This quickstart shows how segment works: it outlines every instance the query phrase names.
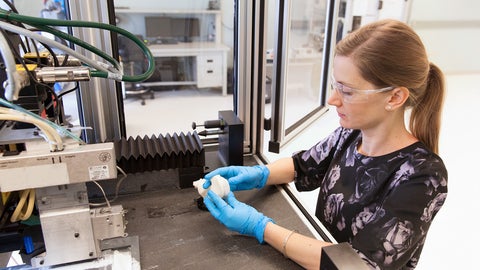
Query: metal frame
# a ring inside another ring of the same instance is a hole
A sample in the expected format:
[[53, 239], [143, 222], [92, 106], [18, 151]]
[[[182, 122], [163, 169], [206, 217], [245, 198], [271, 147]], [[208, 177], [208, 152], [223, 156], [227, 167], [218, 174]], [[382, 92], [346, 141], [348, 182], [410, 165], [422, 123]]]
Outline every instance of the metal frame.
[[[89, 127], [93, 129], [83, 131], [83, 138], [88, 143], [104, 142], [125, 136], [125, 125], [123, 109], [123, 103], [120, 83], [114, 81], [101, 78], [93, 78], [88, 82], [81, 82], [77, 98], [79, 102], [79, 114], [82, 126]], [[101, 22], [109, 24], [115, 24], [114, 15], [113, 0], [104, 1], [100, 0], [85, 0], [81, 1], [69, 1], [69, 12], [71, 20], [80, 20]], [[86, 28], [73, 28], [72, 32], [74, 36], [99, 48], [103, 51], [118, 58], [118, 51], [116, 48], [116, 38], [114, 34], [96, 29]], [[98, 56], [80, 47], [74, 49], [95, 60]]]
[[267, 1], [253, 0], [241, 1], [237, 0], [235, 14], [235, 36], [237, 41], [235, 44], [234, 52], [235, 96], [235, 101], [234, 105], [235, 111], [239, 117], [245, 124], [245, 129], [244, 154], [260, 154], [263, 148], [263, 133], [265, 124], [264, 113], [265, 79], [266, 81], [265, 68], [265, 33], [268, 11], [265, 6]]
[[322, 61], [322, 68], [323, 72], [321, 78], [322, 95], [320, 106], [300, 119], [295, 124], [285, 128], [286, 85], [288, 48], [287, 47], [289, 38], [290, 20], [290, 14], [293, 0], [279, 0], [277, 8], [276, 31], [275, 41], [276, 47], [275, 49], [276, 53], [273, 65], [272, 100], [271, 138], [269, 142], [269, 151], [279, 153], [281, 147], [301, 132], [306, 127], [316, 120], [329, 109], [326, 106], [326, 91], [328, 83], [328, 76], [330, 69], [330, 60], [333, 54], [332, 49], [334, 45], [334, 36], [336, 23], [335, 18], [338, 11], [338, 3], [334, 0], [328, 0], [327, 5], [326, 24], [325, 31], [324, 50], [326, 52]]

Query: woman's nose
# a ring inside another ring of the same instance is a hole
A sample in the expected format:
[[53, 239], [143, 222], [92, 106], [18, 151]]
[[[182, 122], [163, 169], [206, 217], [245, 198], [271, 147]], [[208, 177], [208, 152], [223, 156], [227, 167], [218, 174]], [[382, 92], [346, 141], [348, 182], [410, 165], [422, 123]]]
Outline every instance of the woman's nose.
[[329, 98], [328, 96], [327, 102], [329, 105], [338, 107], [339, 106], [343, 103], [342, 102], [340, 94], [334, 89], [332, 89], [329, 93]]

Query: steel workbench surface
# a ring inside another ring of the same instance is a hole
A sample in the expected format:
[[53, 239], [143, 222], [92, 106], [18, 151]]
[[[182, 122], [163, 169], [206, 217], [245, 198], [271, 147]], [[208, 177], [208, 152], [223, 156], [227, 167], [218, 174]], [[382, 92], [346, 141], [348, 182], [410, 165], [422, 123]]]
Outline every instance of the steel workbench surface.
[[[160, 187], [155, 190], [121, 196], [114, 204], [121, 204], [127, 212], [125, 216], [127, 223], [126, 232], [131, 236], [139, 236], [140, 262], [142, 269], [302, 269], [298, 265], [286, 258], [267, 244], [259, 244], [255, 238], [244, 236], [229, 230], [212, 217], [208, 211], [200, 210], [197, 206], [196, 199], [200, 197], [194, 188], [178, 189], [172, 177], [167, 177], [158, 181]], [[306, 235], [312, 236], [311, 232], [296, 213], [277, 187], [270, 186], [259, 190], [255, 190], [235, 192], [237, 199], [254, 207], [259, 211], [270, 217], [278, 224]], [[136, 176], [129, 176], [130, 182]]]

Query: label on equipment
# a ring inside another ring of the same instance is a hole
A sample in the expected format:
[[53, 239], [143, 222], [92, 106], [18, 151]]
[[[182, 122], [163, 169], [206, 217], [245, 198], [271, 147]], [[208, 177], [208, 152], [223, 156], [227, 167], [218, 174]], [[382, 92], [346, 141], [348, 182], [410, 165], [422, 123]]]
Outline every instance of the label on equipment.
[[110, 178], [109, 174], [109, 170], [107, 165], [99, 165], [97, 166], [90, 166], [89, 169], [89, 174], [90, 180], [97, 180], [108, 179]]

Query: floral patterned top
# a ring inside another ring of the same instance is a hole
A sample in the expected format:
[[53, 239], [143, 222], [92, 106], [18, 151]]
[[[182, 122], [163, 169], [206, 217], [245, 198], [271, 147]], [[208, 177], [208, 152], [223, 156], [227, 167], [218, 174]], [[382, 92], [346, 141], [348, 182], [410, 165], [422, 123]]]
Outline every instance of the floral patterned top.
[[298, 191], [307, 191], [320, 188], [316, 210], [316, 215], [338, 242], [348, 242], [372, 269], [415, 269], [430, 225], [434, 217], [444, 203], [447, 193], [447, 172], [441, 158], [426, 148], [422, 143], [418, 142], [390, 154], [374, 157], [365, 156], [357, 152], [357, 146], [361, 139], [361, 131], [346, 129], [340, 127], [327, 137], [309, 150], [299, 152], [293, 155], [295, 170], [295, 183]]

